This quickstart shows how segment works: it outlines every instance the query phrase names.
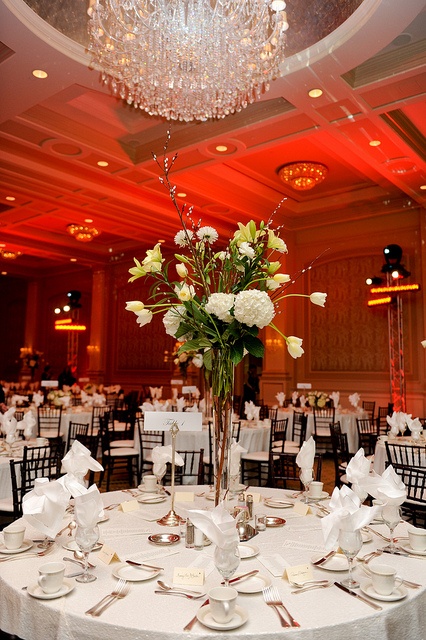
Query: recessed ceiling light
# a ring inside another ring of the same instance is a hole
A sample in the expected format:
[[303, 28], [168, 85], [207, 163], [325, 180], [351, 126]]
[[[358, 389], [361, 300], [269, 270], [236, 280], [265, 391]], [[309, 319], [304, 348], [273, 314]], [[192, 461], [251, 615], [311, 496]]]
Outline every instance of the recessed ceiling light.
[[0, 247], [4, 247], [7, 245], [4, 243], [0, 243]]
[[309, 91], [308, 94], [311, 98], [318, 98], [323, 95], [323, 91], [322, 90], [318, 88], [314, 88]]
[[106, 167], [108, 166], [108, 162], [106, 161], [99, 161], [98, 160], [97, 165], [101, 167]]
[[426, 190], [426, 184], [424, 184], [420, 186], [420, 190]]
[[77, 259], [75, 258], [70, 258], [70, 261], [73, 262], [77, 262]]
[[54, 309], [54, 313], [58, 315], [59, 314], [61, 313], [61, 309], [58, 307]]
[[6, 196], [6, 198], [5, 199], [9, 201], [14, 201], [17, 199], [13, 196]]
[[48, 74], [44, 70], [36, 69], [32, 71], [32, 75], [37, 78], [40, 79], [44, 79], [48, 77]]
[[159, 238], [158, 243], [165, 243], [165, 240], [164, 239], [160, 239]]
[[187, 193], [184, 192], [180, 192], [176, 194], [178, 196], [176, 197], [183, 198], [187, 196]]
[[370, 146], [374, 147], [379, 146], [381, 145], [381, 141], [379, 140], [371, 140], [369, 143]]
[[3, 271], [2, 270], [1, 275], [7, 275], [7, 271]]
[[88, 218], [84, 220], [84, 222], [89, 224], [92, 223], [93, 223], [93, 219], [89, 218]]
[[226, 152], [228, 149], [229, 148], [225, 145], [218, 145], [215, 147], [216, 151], [221, 152]]

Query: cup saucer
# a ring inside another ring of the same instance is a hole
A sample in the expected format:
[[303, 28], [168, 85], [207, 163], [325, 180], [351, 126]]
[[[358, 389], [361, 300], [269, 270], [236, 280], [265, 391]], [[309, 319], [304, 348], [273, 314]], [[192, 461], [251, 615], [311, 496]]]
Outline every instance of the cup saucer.
[[402, 585], [395, 588], [391, 594], [387, 595], [383, 595], [378, 593], [373, 589], [372, 582], [368, 581], [360, 585], [360, 590], [366, 595], [372, 598], [383, 601], [397, 601], [402, 599], [406, 597], [408, 592], [406, 588]]
[[142, 484], [138, 486], [138, 490], [144, 493], [154, 494], [158, 494], [159, 492], [159, 488], [157, 487], [156, 489], [152, 490], [153, 489], [149, 489], [143, 484]]
[[225, 623], [219, 623], [213, 619], [210, 609], [210, 605], [207, 605], [200, 608], [197, 614], [197, 618], [202, 625], [215, 630], [228, 630], [235, 629], [243, 625], [248, 619], [248, 611], [237, 605], [235, 609], [235, 612], [231, 620]]
[[401, 544], [401, 548], [408, 553], [413, 555], [426, 556], [426, 550], [417, 550], [412, 548], [411, 545], [407, 544], [403, 546]]
[[29, 540], [24, 540], [22, 544], [19, 548], [15, 549], [7, 549], [3, 542], [0, 542], [0, 553], [3, 554], [16, 554], [24, 552], [32, 548], [33, 544], [34, 544], [33, 541]]
[[30, 595], [35, 598], [40, 599], [48, 600], [58, 598], [66, 595], [72, 591], [75, 587], [75, 581], [70, 579], [64, 579], [64, 582], [60, 590], [54, 593], [45, 593], [38, 584], [29, 585], [27, 590]]

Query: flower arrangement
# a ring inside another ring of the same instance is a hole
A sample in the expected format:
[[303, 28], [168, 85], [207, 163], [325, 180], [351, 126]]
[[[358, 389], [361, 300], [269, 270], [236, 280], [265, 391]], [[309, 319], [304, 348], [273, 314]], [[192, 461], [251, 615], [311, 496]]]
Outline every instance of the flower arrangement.
[[325, 407], [330, 397], [326, 393], [317, 391], [311, 391], [313, 392], [308, 392], [307, 396], [307, 400], [310, 407], [315, 408], [320, 408], [320, 409]]
[[92, 395], [97, 392], [97, 386], [91, 383], [88, 383], [84, 385], [83, 390], [87, 395]]
[[180, 371], [184, 378], [186, 378], [187, 374], [188, 367], [192, 364], [198, 368], [203, 368], [203, 354], [194, 350], [179, 351], [180, 348], [184, 343], [177, 342], [175, 346], [175, 350], [172, 357], [175, 365], [179, 366]]
[[55, 406], [58, 407], [64, 404], [64, 397], [69, 396], [70, 396], [70, 393], [62, 391], [63, 390], [51, 390], [47, 395], [47, 399], [49, 403], [50, 404]]

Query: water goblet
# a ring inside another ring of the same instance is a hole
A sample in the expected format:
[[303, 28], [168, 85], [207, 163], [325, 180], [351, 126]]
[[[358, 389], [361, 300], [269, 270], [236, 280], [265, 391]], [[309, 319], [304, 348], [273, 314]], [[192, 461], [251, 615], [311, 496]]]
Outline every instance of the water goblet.
[[347, 530], [341, 529], [339, 533], [339, 545], [348, 560], [349, 572], [348, 578], [342, 581], [342, 584], [350, 588], [354, 588], [359, 586], [359, 583], [352, 577], [353, 560], [362, 547], [362, 536], [360, 530]]
[[301, 468], [299, 476], [301, 481], [304, 487], [305, 491], [305, 495], [304, 502], [307, 504], [309, 501], [309, 487], [311, 483], [313, 480], [313, 473], [312, 469], [305, 469]]
[[237, 542], [227, 545], [222, 548], [217, 546], [214, 553], [214, 563], [216, 568], [222, 576], [225, 582], [225, 586], [229, 586], [229, 580], [234, 574], [240, 563], [240, 556]]
[[97, 577], [88, 573], [88, 558], [89, 554], [99, 539], [99, 530], [98, 526], [88, 527], [77, 526], [75, 537], [76, 543], [83, 554], [84, 566], [83, 575], [75, 577], [78, 582], [86, 583], [91, 582], [97, 579]]
[[382, 509], [381, 515], [384, 522], [388, 527], [390, 532], [390, 543], [384, 548], [394, 554], [396, 547], [393, 536], [394, 530], [400, 521], [401, 519], [401, 509], [398, 505], [386, 504]]

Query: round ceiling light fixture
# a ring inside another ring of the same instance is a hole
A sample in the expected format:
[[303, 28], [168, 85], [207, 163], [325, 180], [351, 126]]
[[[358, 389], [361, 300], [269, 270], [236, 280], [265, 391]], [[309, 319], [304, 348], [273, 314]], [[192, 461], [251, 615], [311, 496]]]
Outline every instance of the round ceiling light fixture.
[[290, 163], [283, 166], [279, 169], [278, 174], [280, 178], [294, 189], [300, 191], [305, 191], [313, 188], [324, 180], [328, 172], [328, 168], [323, 164], [311, 161], [298, 161], [300, 162]]
[[93, 227], [89, 227], [84, 225], [80, 225], [75, 223], [70, 223], [66, 228], [69, 234], [73, 236], [77, 240], [81, 242], [89, 242], [99, 235], [100, 235], [100, 231]]

